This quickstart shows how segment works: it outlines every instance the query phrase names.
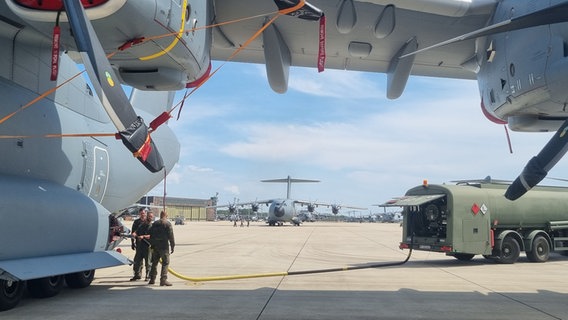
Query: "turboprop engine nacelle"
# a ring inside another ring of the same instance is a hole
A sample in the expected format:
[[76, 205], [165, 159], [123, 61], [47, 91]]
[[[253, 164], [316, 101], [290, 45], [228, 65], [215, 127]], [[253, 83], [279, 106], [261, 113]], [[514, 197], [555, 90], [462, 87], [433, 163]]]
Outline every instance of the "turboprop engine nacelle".
[[[146, 0], [91, 0], [81, 1], [106, 53], [112, 56], [109, 59], [123, 83], [142, 90], [179, 90], [198, 82], [205, 77], [210, 69], [211, 31], [202, 27], [207, 26], [210, 8], [207, 0], [191, 1], [186, 0], [176, 1]], [[75, 50], [75, 44], [61, 0], [34, 1], [30, 0], [6, 0], [9, 7], [15, 14], [51, 39], [55, 33], [54, 28], [59, 21], [61, 48], [70, 51]], [[131, 23], [134, 17], [138, 23]]]

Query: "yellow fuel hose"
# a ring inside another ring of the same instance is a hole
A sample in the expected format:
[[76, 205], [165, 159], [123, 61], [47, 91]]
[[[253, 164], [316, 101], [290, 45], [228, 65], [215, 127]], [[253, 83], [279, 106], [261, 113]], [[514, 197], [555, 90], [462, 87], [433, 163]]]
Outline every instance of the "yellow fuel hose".
[[319, 269], [298, 271], [282, 272], [266, 273], [243, 275], [214, 276], [210, 277], [193, 277], [185, 276], [175, 271], [171, 267], [167, 270], [174, 276], [183, 280], [195, 282], [221, 281], [228, 280], [245, 279], [267, 277], [280, 277], [298, 275], [313, 274], [334, 272], [356, 270], [374, 268], [388, 267], [402, 265], [408, 261], [412, 252], [412, 246], [405, 260], [396, 262], [391, 262], [374, 264], [353, 266], [348, 266], [337, 268]]

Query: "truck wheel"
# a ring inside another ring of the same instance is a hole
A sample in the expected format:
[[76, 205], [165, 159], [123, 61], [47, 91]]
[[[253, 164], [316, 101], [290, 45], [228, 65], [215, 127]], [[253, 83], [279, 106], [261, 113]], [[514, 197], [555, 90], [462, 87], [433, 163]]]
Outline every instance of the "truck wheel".
[[512, 264], [516, 262], [520, 254], [520, 247], [517, 241], [513, 237], [507, 236], [502, 240], [501, 250], [499, 256], [497, 260], [499, 263], [508, 264]]
[[475, 255], [474, 254], [462, 253], [455, 253], [454, 256], [457, 259], [461, 261], [468, 261], [472, 260]]
[[527, 252], [526, 253], [528, 259], [532, 262], [544, 262], [548, 260], [550, 252], [550, 247], [548, 241], [542, 236], [538, 236], [534, 238], [532, 245], [532, 250]]

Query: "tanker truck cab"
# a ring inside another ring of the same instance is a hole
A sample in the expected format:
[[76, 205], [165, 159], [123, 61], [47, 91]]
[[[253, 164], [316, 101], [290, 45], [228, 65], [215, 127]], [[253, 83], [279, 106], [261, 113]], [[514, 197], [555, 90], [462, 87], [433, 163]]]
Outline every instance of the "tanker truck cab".
[[535, 262], [543, 262], [547, 260], [551, 251], [568, 252], [568, 222], [568, 189], [557, 187], [538, 187], [516, 201], [507, 200], [504, 196], [508, 184], [491, 182], [491, 180], [477, 180], [473, 182], [461, 182], [456, 185], [421, 185], [408, 190], [405, 196], [391, 200], [380, 206], [389, 207], [403, 207], [402, 238], [400, 248], [444, 253], [460, 260], [470, 260], [477, 254], [501, 263], [515, 263], [521, 252], [525, 251], [528, 259]]

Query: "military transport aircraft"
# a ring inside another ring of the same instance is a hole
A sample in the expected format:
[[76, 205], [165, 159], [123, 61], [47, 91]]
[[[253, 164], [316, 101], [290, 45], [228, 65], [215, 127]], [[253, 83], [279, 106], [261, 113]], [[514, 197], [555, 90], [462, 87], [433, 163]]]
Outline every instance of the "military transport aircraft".
[[[282, 225], [287, 221], [299, 227], [302, 221], [298, 216], [297, 210], [295, 205], [306, 206], [309, 213], [313, 213], [318, 206], [330, 207], [335, 215], [337, 214], [341, 208], [349, 208], [361, 210], [366, 210], [366, 208], [353, 207], [336, 204], [330, 204], [319, 202], [291, 199], [291, 187], [292, 183], [313, 183], [320, 182], [319, 180], [299, 179], [295, 179], [288, 176], [286, 177], [288, 178], [264, 180], [260, 182], [277, 183], [287, 183], [287, 191], [285, 199], [281, 198], [262, 200], [256, 200], [252, 202], [243, 202], [233, 203], [232, 206], [251, 206], [252, 212], [257, 212], [262, 204], [269, 206], [267, 222], [270, 226]], [[217, 206], [221, 208], [225, 206]]]
[[[165, 122], [179, 104], [171, 108], [172, 91], [200, 86], [219, 69], [211, 71], [211, 59], [265, 63], [270, 86], [277, 92], [286, 92], [289, 66], [297, 66], [382, 72], [387, 74], [387, 96], [393, 100], [402, 94], [410, 74], [478, 80], [482, 111], [490, 120], [520, 131], [558, 131], [537, 156], [532, 159], [504, 196], [513, 200], [538, 183], [567, 151], [567, 111], [568, 91], [563, 87], [568, 79], [568, 0], [310, 0], [146, 0], [4, 0], [0, 2], [0, 195], [0, 242], [14, 244], [0, 249], [0, 311], [12, 308], [20, 301], [25, 283], [33, 296], [47, 297], [58, 293], [65, 279], [69, 286], [84, 287], [90, 285], [95, 269], [125, 263], [127, 259], [112, 250], [121, 231], [111, 213], [133, 203], [165, 177], [179, 158], [179, 143]], [[77, 62], [85, 66], [90, 82], [80, 77]], [[128, 99], [120, 84], [134, 88]]]
[[232, 208], [250, 206], [254, 214], [260, 209], [260, 205], [264, 204], [269, 206], [267, 222], [270, 226], [281, 225], [286, 222], [290, 222], [296, 226], [300, 225], [301, 221], [297, 216], [295, 205], [296, 203], [304, 205], [309, 205], [313, 212], [315, 207], [313, 203], [299, 200], [290, 199], [291, 187], [291, 183], [298, 183], [319, 182], [319, 180], [298, 179], [294, 179], [289, 176], [283, 179], [261, 180], [263, 182], [276, 182], [287, 183], [287, 194], [285, 199], [256, 200], [251, 202], [238, 202], [230, 203], [228, 206], [220, 205], [214, 207], [227, 207]]

